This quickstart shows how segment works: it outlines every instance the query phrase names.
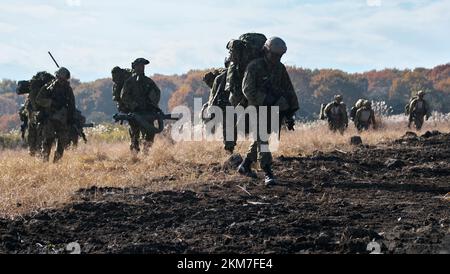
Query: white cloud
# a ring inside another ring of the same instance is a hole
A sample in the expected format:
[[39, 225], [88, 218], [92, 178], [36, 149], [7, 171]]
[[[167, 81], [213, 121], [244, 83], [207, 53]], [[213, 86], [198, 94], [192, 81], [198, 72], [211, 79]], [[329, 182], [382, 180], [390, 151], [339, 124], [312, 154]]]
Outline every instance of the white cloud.
[[66, 4], [70, 7], [80, 7], [81, 5], [81, 0], [66, 0]]
[[283, 60], [288, 64], [312, 68], [332, 67], [352, 71], [368, 70], [372, 68], [430, 66], [448, 62], [448, 50], [444, 48], [450, 41], [445, 34], [450, 26], [450, 3], [446, 1], [425, 2], [421, 0], [411, 0], [405, 8], [404, 1], [383, 1], [383, 8], [374, 8], [381, 0], [306, 1], [282, 0], [275, 2], [267, 0], [249, 1], [230, 0], [226, 2], [200, 0], [192, 2], [178, 0], [166, 1], [116, 1], [94, 0], [81, 2], [76, 0], [66, 1], [47, 0], [42, 4], [30, 4], [31, 1], [18, 0], [18, 4], [0, 5], [1, 14], [0, 31], [8, 33], [0, 39], [0, 77], [20, 78], [8, 69], [8, 64], [17, 63], [32, 70], [53, 69], [53, 65], [45, 53], [51, 49], [60, 62], [66, 64], [75, 76], [85, 80], [109, 76], [110, 70], [114, 65], [127, 66], [137, 57], [149, 58], [151, 62], [148, 72], [168, 74], [182, 73], [188, 70], [221, 66], [227, 51], [225, 47], [228, 40], [249, 31], [262, 32], [269, 36], [279, 36], [286, 40], [289, 49]]
[[373, 7], [377, 7], [381, 6], [382, 2], [381, 0], [367, 0], [366, 2], [368, 6]]

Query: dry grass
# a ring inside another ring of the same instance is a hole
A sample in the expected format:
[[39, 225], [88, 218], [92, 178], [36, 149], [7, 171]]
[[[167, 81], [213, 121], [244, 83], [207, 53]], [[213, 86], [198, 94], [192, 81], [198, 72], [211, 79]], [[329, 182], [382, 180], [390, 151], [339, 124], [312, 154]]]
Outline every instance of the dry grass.
[[[221, 142], [187, 142], [173, 143], [168, 137], [158, 136], [149, 155], [134, 157], [130, 154], [127, 141], [123, 141], [125, 130], [115, 130], [115, 137], [111, 140], [94, 130], [88, 136], [90, 143], [86, 145], [82, 144], [76, 149], [67, 151], [62, 161], [58, 164], [44, 163], [38, 159], [29, 157], [25, 149], [12, 149], [0, 150], [0, 217], [18, 217], [22, 214], [31, 213], [43, 208], [55, 207], [70, 200], [76, 190], [93, 186], [126, 187], [142, 187], [150, 191], [177, 189], [183, 189], [204, 182], [232, 180], [240, 180], [239, 175], [231, 175], [217, 169], [228, 157], [222, 148]], [[295, 132], [283, 132], [280, 148], [273, 156], [285, 155], [286, 156], [305, 155], [317, 150], [328, 151], [335, 149], [350, 150], [348, 143], [349, 137], [357, 134], [353, 126], [342, 136], [328, 132], [325, 122], [317, 122], [309, 124], [299, 124]], [[403, 135], [406, 130], [405, 121], [392, 119], [385, 122], [383, 127], [376, 131], [371, 130], [360, 135], [365, 143], [374, 144], [394, 139]], [[450, 131], [450, 124], [446, 120], [427, 123], [424, 130], [436, 129], [446, 133]], [[237, 152], [244, 154], [249, 142], [238, 143]]]

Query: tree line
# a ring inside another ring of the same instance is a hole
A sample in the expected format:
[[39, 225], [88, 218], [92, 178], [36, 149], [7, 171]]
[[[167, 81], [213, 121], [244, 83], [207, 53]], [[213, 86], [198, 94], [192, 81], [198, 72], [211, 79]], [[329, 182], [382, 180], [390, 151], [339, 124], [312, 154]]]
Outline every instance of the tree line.
[[[348, 73], [335, 69], [309, 69], [297, 67], [287, 67], [288, 71], [299, 99], [300, 109], [296, 115], [298, 119], [307, 120], [317, 119], [321, 104], [331, 101], [335, 94], [343, 94], [345, 103], [349, 107], [360, 98], [376, 101], [384, 101], [392, 110], [392, 114], [399, 114], [403, 112], [405, 104], [416, 91], [423, 90], [428, 93], [427, 97], [434, 111], [446, 113], [450, 112], [450, 63], [429, 69], [423, 68], [407, 69], [403, 70], [395, 69], [374, 70], [362, 73]], [[161, 89], [161, 109], [166, 112], [179, 105], [186, 105], [193, 108], [193, 98], [200, 97], [206, 102], [209, 94], [209, 90], [202, 80], [204, 73], [215, 69], [193, 70], [181, 75], [164, 75], [156, 74], [151, 77]], [[84, 83], [77, 79], [72, 79], [71, 84], [75, 93], [77, 106], [90, 121], [97, 123], [112, 121], [112, 116], [116, 111], [115, 104], [112, 100], [112, 82], [110, 77]], [[14, 80], [5, 79], [0, 82], [0, 131], [5, 131], [19, 127], [19, 122], [17, 112], [26, 97], [16, 95], [15, 90], [18, 83]]]

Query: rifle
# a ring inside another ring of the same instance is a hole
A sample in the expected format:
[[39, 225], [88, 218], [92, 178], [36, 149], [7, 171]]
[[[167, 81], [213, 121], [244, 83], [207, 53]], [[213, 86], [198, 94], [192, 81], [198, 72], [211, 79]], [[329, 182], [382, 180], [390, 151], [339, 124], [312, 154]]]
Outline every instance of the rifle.
[[94, 127], [94, 124], [92, 123], [85, 123], [81, 125], [81, 128], [76, 125], [77, 124], [72, 124], [72, 127], [79, 137], [81, 137], [85, 143], [87, 143], [87, 139], [85, 134], [83, 130], [83, 128], [90, 128]]
[[[121, 122], [126, 121], [137, 124], [145, 133], [150, 134], [157, 134], [162, 132], [164, 128], [164, 120], [171, 120], [176, 121], [182, 118], [179, 116], [175, 116], [172, 114], [165, 114], [159, 111], [160, 112], [134, 112], [126, 113], [120, 112], [113, 115], [113, 119], [117, 122]], [[158, 124], [158, 127], [155, 127], [155, 120]]]
[[58, 64], [53, 56], [49, 50], [48, 53], [53, 61], [59, 70], [60, 67], [59, 64]]

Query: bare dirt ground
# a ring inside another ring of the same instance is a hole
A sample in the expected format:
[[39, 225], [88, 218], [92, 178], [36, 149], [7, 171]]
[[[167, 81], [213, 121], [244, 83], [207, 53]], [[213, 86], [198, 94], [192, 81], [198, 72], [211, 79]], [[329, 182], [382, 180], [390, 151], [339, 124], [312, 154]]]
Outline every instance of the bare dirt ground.
[[[275, 159], [274, 169], [279, 180], [279, 185], [269, 188], [261, 186], [262, 174], [259, 180], [248, 179], [211, 182], [192, 186], [190, 190], [147, 192], [142, 188], [103, 188], [95, 187], [80, 190], [74, 194], [71, 202], [60, 208], [45, 210], [13, 220], [0, 218], [0, 253], [63, 253], [67, 244], [71, 242], [80, 243], [82, 253], [310, 253], [368, 253], [367, 246], [373, 239], [380, 245], [382, 253], [450, 253], [450, 247], [450, 173], [450, 134], [428, 132], [419, 138], [411, 133], [396, 141], [375, 146], [362, 146], [350, 152], [337, 150], [325, 153], [317, 152], [310, 156], [288, 157], [281, 156]], [[212, 172], [224, 169], [226, 173], [234, 174], [234, 169], [218, 164], [210, 166], [199, 166], [199, 172]], [[172, 180], [168, 177], [159, 180]]]

